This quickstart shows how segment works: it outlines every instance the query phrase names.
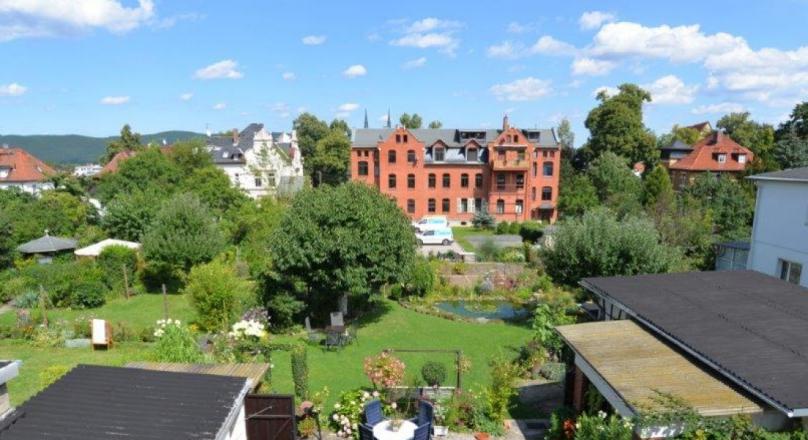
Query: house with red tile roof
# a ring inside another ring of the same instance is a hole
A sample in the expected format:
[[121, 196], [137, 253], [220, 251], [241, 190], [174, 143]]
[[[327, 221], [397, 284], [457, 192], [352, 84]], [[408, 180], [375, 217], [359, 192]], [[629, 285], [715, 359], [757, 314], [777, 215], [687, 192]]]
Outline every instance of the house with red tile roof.
[[738, 177], [743, 174], [747, 166], [754, 157], [753, 153], [745, 147], [738, 144], [722, 131], [716, 131], [693, 145], [692, 150], [689, 154], [668, 167], [675, 188], [680, 189], [692, 184], [698, 175], [708, 172], [722, 176]]
[[5, 189], [13, 187], [19, 188], [23, 191], [28, 193], [37, 194], [41, 191], [54, 188], [53, 183], [48, 181], [48, 177], [55, 174], [55, 170], [37, 158], [21, 148], [4, 146], [0, 150], [0, 189]]

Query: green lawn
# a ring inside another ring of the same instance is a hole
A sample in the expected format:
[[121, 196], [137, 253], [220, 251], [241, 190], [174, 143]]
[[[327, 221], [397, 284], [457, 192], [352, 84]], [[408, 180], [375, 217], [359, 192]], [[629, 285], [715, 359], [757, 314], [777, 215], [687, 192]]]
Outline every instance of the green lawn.
[[[164, 313], [163, 296], [158, 294], [142, 294], [126, 299], [121, 297], [110, 300], [101, 308], [86, 310], [62, 309], [52, 309], [47, 312], [49, 320], [54, 321], [61, 320], [70, 321], [81, 318], [95, 318], [106, 319], [114, 326], [118, 323], [124, 322], [133, 330], [137, 332], [145, 328], [154, 326], [156, 320], [163, 318]], [[194, 312], [186, 296], [176, 294], [168, 295], [169, 311], [169, 317], [186, 322], [193, 320]], [[0, 315], [0, 325], [14, 325], [16, 318], [15, 313], [10, 311]]]
[[[331, 393], [329, 403], [334, 403], [341, 391], [370, 385], [363, 371], [363, 361], [365, 357], [378, 354], [384, 349], [460, 349], [471, 362], [471, 370], [462, 377], [464, 389], [489, 383], [489, 361], [500, 353], [509, 357], [530, 337], [530, 330], [520, 326], [497, 323], [479, 324], [449, 320], [412, 311], [392, 302], [385, 302], [386, 311], [375, 317], [369, 317], [359, 330], [357, 342], [339, 351], [325, 351], [319, 347], [309, 346], [310, 391], [314, 392], [327, 385]], [[39, 373], [49, 365], [74, 365], [80, 363], [122, 365], [129, 361], [146, 360], [148, 345], [140, 343], [120, 343], [108, 352], [85, 349], [48, 349], [34, 348], [29, 341], [0, 341], [0, 359], [19, 359], [23, 361], [20, 376], [9, 383], [13, 403], [18, 404], [40, 390]], [[160, 296], [143, 295], [129, 300], [114, 301], [97, 310], [94, 315], [115, 321], [124, 319], [133, 327], [152, 325], [154, 320], [162, 317], [162, 300]], [[449, 354], [403, 354], [397, 355], [405, 362], [407, 378], [420, 377], [421, 366], [426, 359], [441, 361], [449, 368], [450, 385], [454, 384], [454, 356]], [[274, 366], [271, 387], [275, 392], [292, 393], [293, 386], [289, 353], [275, 352], [272, 359]], [[193, 318], [193, 313], [183, 296], [171, 296], [171, 316], [186, 321]], [[52, 315], [70, 319], [89, 312], [61, 311], [52, 311]], [[277, 341], [299, 341], [301, 336], [272, 336]], [[13, 312], [0, 316], [4, 322], [13, 317]]]
[[471, 252], [475, 252], [475, 246], [466, 239], [470, 236], [490, 236], [494, 235], [494, 231], [490, 229], [480, 229], [466, 226], [452, 227], [454, 239], [465, 251]]

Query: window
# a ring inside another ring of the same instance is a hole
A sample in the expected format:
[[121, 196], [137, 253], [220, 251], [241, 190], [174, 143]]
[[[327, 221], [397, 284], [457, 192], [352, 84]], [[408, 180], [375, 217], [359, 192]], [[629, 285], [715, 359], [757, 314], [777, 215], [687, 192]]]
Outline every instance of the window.
[[262, 183], [262, 179], [259, 177], [255, 177], [254, 181], [255, 187], [261, 187], [263, 182]]
[[429, 200], [428, 198], [428, 212], [433, 213], [437, 212], [436, 211], [436, 201], [434, 198], [430, 198]]
[[367, 176], [369, 173], [368, 162], [366, 161], [360, 161], [358, 164], [358, 174], [361, 176]]
[[505, 151], [502, 149], [498, 151], [498, 158], [499, 160], [504, 161], [506, 157]]
[[742, 164], [745, 164], [746, 162], [746, 155], [744, 154], [739, 154], [738, 157], [738, 162]]
[[414, 189], [415, 187], [415, 175], [413, 174], [408, 174], [407, 179], [407, 187], [410, 189]]
[[483, 211], [483, 200], [480, 198], [475, 198], [474, 201], [475, 210], [476, 212], [480, 212]]
[[416, 158], [416, 154], [414, 150], [408, 150], [407, 155], [407, 161], [412, 164], [415, 164], [417, 160]]
[[523, 212], [523, 208], [524, 204], [523, 200], [519, 199], [517, 199], [515, 203], [515, 211], [517, 214], [521, 214]]
[[443, 147], [436, 147], [438, 146], [434, 147], [434, 153], [433, 151], [434, 161], [436, 161], [441, 162], [445, 160], [445, 152]]
[[552, 188], [550, 187], [543, 187], [542, 190], [542, 201], [551, 201], [552, 199]]
[[801, 277], [802, 264], [782, 259], [778, 259], [779, 273], [780, 279], [787, 281], [794, 284], [799, 284]]
[[400, 134], [396, 134], [395, 139], [396, 139], [396, 143], [401, 143], [401, 136]]
[[413, 199], [408, 199], [407, 202], [407, 212], [410, 213], [415, 213], [415, 200]]
[[450, 174], [446, 173], [445, 172], [442, 176], [442, 186], [445, 188], [449, 188], [451, 185], [451, 179]]
[[477, 173], [475, 176], [475, 187], [477, 188], [481, 188], [483, 185], [483, 177], [482, 173]]
[[517, 152], [517, 159], [520, 161], [524, 161], [525, 159], [525, 151], [521, 150]]
[[532, 165], [532, 173], [533, 177], [537, 177], [537, 173], [538, 165], [535, 161]]
[[496, 213], [499, 214], [504, 214], [505, 210], [505, 205], [504, 200], [500, 199], [499, 198], [496, 202]]
[[460, 203], [459, 212], [462, 213], [468, 212], [468, 199], [462, 198], [464, 199], [460, 199]]
[[506, 177], [504, 173], [497, 173], [496, 178], [497, 190], [502, 191], [506, 190], [505, 189], [506, 181]]
[[468, 174], [464, 173], [461, 175], [460, 181], [461, 187], [466, 188], [469, 186], [469, 178]]
[[390, 174], [388, 178], [388, 187], [391, 189], [395, 189], [396, 187], [396, 175], [394, 174]]
[[532, 188], [531, 189], [531, 200], [535, 201], [537, 196], [537, 192], [535, 187], [534, 187]]
[[407, 143], [408, 141], [408, 136], [409, 135], [405, 134], [403, 136], [403, 143]]
[[276, 182], [275, 173], [274, 171], [270, 171], [268, 174], [267, 178], [268, 182], [267, 182], [270, 187], [274, 187]]
[[718, 163], [725, 163], [726, 161], [726, 154], [719, 154], [718, 153], [717, 158]]
[[388, 152], [388, 163], [392, 164], [396, 163], [396, 151], [392, 150]]
[[553, 163], [551, 162], [544, 162], [543, 167], [543, 175], [548, 177], [553, 176]]
[[450, 211], [450, 199], [446, 198], [442, 199], [442, 212], [445, 213], [449, 213]]
[[525, 179], [524, 174], [517, 174], [516, 177], [516, 188], [520, 190], [523, 189], [524, 189], [524, 183]]
[[435, 188], [436, 186], [436, 176], [434, 173], [430, 173], [428, 176], [428, 187], [431, 188]]
[[467, 150], [467, 161], [475, 162], [478, 161], [478, 150], [475, 148], [470, 148], [468, 149]]

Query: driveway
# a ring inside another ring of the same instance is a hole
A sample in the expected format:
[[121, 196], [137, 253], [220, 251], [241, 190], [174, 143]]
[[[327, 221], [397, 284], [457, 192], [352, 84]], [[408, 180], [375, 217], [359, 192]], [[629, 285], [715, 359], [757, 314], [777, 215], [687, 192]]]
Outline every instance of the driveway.
[[419, 246], [419, 250], [420, 254], [424, 256], [428, 256], [431, 254], [436, 255], [440, 253], [445, 253], [449, 251], [452, 251], [456, 253], [460, 253], [464, 251], [461, 246], [456, 242], [454, 242], [446, 246], [442, 245], [423, 245]]

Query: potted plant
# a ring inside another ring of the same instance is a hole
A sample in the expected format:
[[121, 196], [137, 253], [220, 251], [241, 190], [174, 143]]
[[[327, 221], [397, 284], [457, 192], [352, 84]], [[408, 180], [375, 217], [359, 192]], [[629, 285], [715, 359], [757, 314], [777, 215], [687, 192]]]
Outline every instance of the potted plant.
[[446, 416], [448, 411], [444, 402], [435, 402], [433, 407], [434, 409], [433, 418], [434, 416], [434, 425], [433, 427], [434, 435], [438, 437], [444, 437], [448, 436], [449, 430], [448, 426], [445, 424], [446, 420]]
[[422, 378], [428, 386], [432, 387], [435, 399], [440, 396], [439, 389], [442, 383], [446, 382], [447, 374], [447, 369], [443, 364], [433, 361], [428, 361], [422, 366], [421, 371]]

